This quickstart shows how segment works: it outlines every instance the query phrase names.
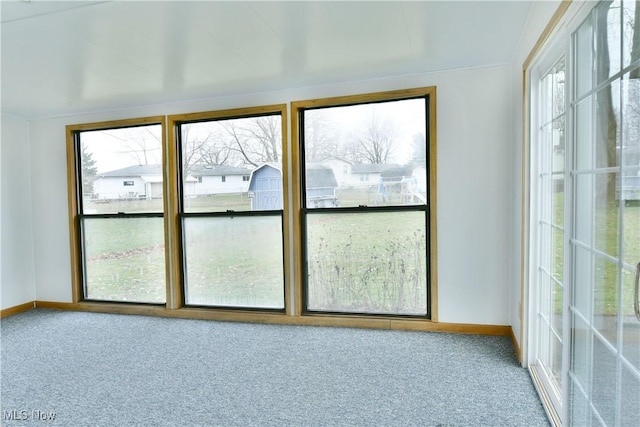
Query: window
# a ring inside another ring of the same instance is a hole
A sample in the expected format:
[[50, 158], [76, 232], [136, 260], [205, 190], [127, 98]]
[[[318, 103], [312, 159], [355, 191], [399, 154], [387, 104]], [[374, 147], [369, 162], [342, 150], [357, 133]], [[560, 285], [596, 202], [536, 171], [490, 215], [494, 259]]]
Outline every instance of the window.
[[640, 13], [638, 1], [565, 2], [567, 15], [560, 19], [548, 42], [531, 64], [525, 63], [525, 76], [530, 76], [531, 99], [530, 226], [529, 270], [527, 274], [530, 286], [528, 327], [531, 335], [528, 364], [544, 402], [552, 402], [548, 409], [556, 424], [613, 426], [637, 424], [640, 414], [638, 399], [640, 392], [640, 318], [635, 312], [634, 280], [640, 259], [639, 159], [636, 155], [640, 142]]
[[[162, 157], [164, 118], [150, 118], [131, 121], [103, 123], [67, 127], [70, 157], [69, 179], [74, 195], [70, 208], [74, 245], [72, 256], [74, 263], [74, 300], [110, 301], [144, 303], [164, 303], [166, 299], [166, 279], [164, 233]], [[122, 180], [126, 177], [137, 176], [136, 180]]]
[[[168, 116], [169, 132], [165, 132], [165, 116], [67, 126], [73, 302], [111, 302], [161, 305], [141, 310], [179, 310], [185, 317], [200, 316], [240, 320], [273, 319], [309, 315], [302, 323], [323, 324], [330, 313], [332, 324], [352, 322], [346, 314], [385, 315], [437, 320], [435, 263], [435, 87], [292, 103], [294, 145], [287, 145], [287, 104]], [[332, 128], [332, 137], [307, 138], [309, 133]], [[123, 312], [141, 313], [140, 307], [118, 308]], [[415, 328], [414, 318], [406, 323]]]
[[[286, 105], [265, 108], [175, 116], [170, 117], [172, 127], [176, 128], [179, 168], [178, 207], [182, 246], [181, 259], [184, 304], [188, 306], [209, 306], [231, 308], [245, 308], [282, 311], [285, 307], [285, 296], [283, 210], [285, 204], [283, 188], [283, 130]], [[194, 171], [221, 177], [198, 189], [192, 184]]]
[[[430, 317], [430, 258], [433, 218], [428, 200], [433, 200], [431, 176], [435, 171], [429, 161], [435, 143], [429, 132], [434, 123], [435, 88], [376, 94], [367, 96], [297, 102], [291, 106], [300, 128], [292, 131], [299, 136], [301, 183], [300, 199], [302, 215], [301, 237], [303, 255], [304, 311], [311, 312], [358, 313]], [[314, 144], [321, 129], [333, 129], [333, 143], [320, 146]], [[336, 157], [352, 163], [352, 175], [344, 176], [342, 168], [333, 161]], [[310, 133], [315, 138], [306, 139]]]
[[534, 363], [548, 384], [550, 399], [554, 406], [556, 412], [561, 413], [562, 377], [562, 359], [564, 339], [563, 316], [565, 277], [564, 265], [565, 249], [565, 209], [564, 205], [565, 157], [564, 153], [566, 117], [565, 59], [562, 55], [539, 80], [539, 93], [540, 113], [536, 130], [540, 139], [536, 149], [535, 158], [537, 174], [534, 186], [537, 199], [537, 219], [534, 225], [537, 240], [536, 259], [534, 276], [538, 304], [536, 308], [537, 314], [535, 324], [537, 340], [535, 347]]

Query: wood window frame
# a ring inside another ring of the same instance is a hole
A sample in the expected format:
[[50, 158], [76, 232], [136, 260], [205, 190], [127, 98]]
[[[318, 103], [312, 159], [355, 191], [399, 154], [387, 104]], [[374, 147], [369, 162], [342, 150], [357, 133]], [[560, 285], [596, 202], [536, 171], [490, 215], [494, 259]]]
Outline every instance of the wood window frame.
[[[438, 299], [437, 248], [437, 143], [436, 86], [362, 94], [304, 100], [291, 102], [292, 176], [292, 181], [297, 184], [293, 186], [292, 207], [295, 219], [293, 232], [295, 260], [294, 267], [295, 273], [294, 312], [297, 316], [343, 318], [360, 318], [372, 321], [382, 316], [375, 314], [344, 314], [313, 312], [305, 312], [304, 266], [302, 258], [304, 234], [302, 228], [303, 210], [301, 181], [302, 177], [301, 144], [300, 138], [301, 132], [299, 116], [306, 109], [322, 107], [333, 107], [420, 98], [426, 98], [427, 103], [428, 163], [428, 199], [427, 208], [429, 213], [427, 246], [429, 255], [428, 288], [429, 297], [427, 310], [431, 318], [417, 318], [412, 321], [425, 322], [437, 322], [438, 316], [437, 303]], [[384, 315], [387, 317], [400, 319], [406, 316]]]
[[[293, 102], [266, 106], [128, 119], [66, 126], [68, 163], [67, 161], [72, 278], [72, 303], [36, 301], [34, 306], [44, 308], [210, 320], [322, 326], [354, 327], [494, 335], [511, 335], [511, 327], [504, 325], [445, 323], [438, 321], [437, 204], [437, 144], [436, 87], [418, 88]], [[290, 113], [301, 107], [338, 105], [414, 98], [429, 96], [428, 118], [429, 156], [429, 205], [431, 220], [429, 224], [430, 302], [430, 319], [419, 317], [341, 314], [327, 313], [304, 313], [301, 273], [301, 198], [298, 140], [298, 115]], [[276, 313], [256, 310], [228, 309], [213, 307], [184, 307], [182, 286], [180, 218], [178, 210], [178, 165], [176, 123], [182, 120], [203, 120], [274, 112], [282, 113], [283, 163], [283, 235], [285, 295], [285, 311]], [[163, 125], [163, 147], [165, 251], [167, 284], [167, 296], [165, 305], [86, 301], [82, 300], [81, 254], [75, 225], [78, 220], [76, 158], [73, 139], [75, 131], [94, 130], [158, 123]]]
[[[286, 103], [262, 106], [172, 115], [168, 116], [169, 143], [168, 156], [167, 160], [169, 173], [168, 181], [170, 190], [169, 230], [171, 248], [170, 253], [172, 267], [170, 292], [171, 296], [168, 300], [168, 308], [174, 309], [197, 310], [202, 308], [185, 307], [185, 300], [183, 256], [184, 251], [180, 207], [179, 158], [179, 137], [178, 132], [181, 124], [202, 121], [247, 118], [268, 115], [281, 115], [283, 205], [282, 219], [284, 295], [284, 310], [286, 314], [289, 310], [291, 276], [290, 271], [290, 231], [287, 225], [290, 212], [288, 196], [289, 181], [287, 171], [289, 166], [288, 151], [288, 116]], [[248, 308], [233, 308], [207, 307], [201, 310], [214, 310], [224, 312], [238, 312], [241, 319], [243, 310], [249, 312], [264, 311], [267, 316], [283, 316], [278, 313], [269, 313], [274, 310], [264, 310]]]
[[[82, 249], [83, 241], [80, 229], [81, 216], [79, 199], [81, 195], [79, 191], [79, 171], [82, 166], [79, 158], [76, 143], [77, 136], [82, 132], [115, 129], [151, 125], [161, 125], [161, 156], [162, 164], [166, 165], [166, 120], [164, 116], [152, 116], [148, 117], [70, 125], [66, 126], [67, 176], [70, 242], [71, 274], [72, 300], [74, 305], [85, 301], [84, 288], [84, 273]], [[166, 214], [167, 206], [167, 196], [166, 185], [163, 185], [163, 217], [165, 233], [165, 284], [169, 283], [170, 267], [169, 263], [167, 233], [168, 218]], [[129, 304], [134, 305], [139, 304], [146, 306], [150, 304], [113, 301], [93, 302], [87, 304]], [[169, 295], [167, 290], [167, 302]]]

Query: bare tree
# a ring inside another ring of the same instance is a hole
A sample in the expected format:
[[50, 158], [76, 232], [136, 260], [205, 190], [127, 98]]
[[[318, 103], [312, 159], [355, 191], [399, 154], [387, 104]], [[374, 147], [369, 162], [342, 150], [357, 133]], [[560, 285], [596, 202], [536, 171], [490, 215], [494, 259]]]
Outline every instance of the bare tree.
[[[613, 104], [612, 86], [609, 90], [600, 91], [596, 96], [596, 167], [612, 167], [616, 165], [616, 152], [618, 123]], [[601, 53], [596, 63], [596, 76], [608, 76], [610, 69], [610, 58], [608, 44], [608, 16], [612, 0], [602, 2], [602, 9], [608, 13], [597, 13], [597, 27], [601, 30], [596, 32], [596, 50]], [[596, 195], [605, 198], [608, 204], [615, 204], [615, 186], [616, 182], [614, 174], [608, 174], [606, 184], [596, 189]]]
[[305, 156], [307, 160], [312, 161], [320, 160], [334, 156], [345, 157], [338, 149], [337, 138], [334, 131], [329, 127], [327, 119], [322, 110], [318, 110], [305, 114], [304, 125], [304, 142]]
[[116, 129], [109, 131], [103, 131], [103, 133], [119, 141], [122, 147], [121, 154], [125, 154], [129, 156], [139, 165], [160, 164], [161, 162], [162, 143], [161, 136], [158, 132], [154, 132], [155, 126], [143, 126], [120, 129]]
[[358, 144], [360, 153], [363, 157], [359, 160], [364, 160], [372, 164], [384, 164], [391, 158], [395, 144], [394, 133], [394, 129], [389, 121], [377, 118], [375, 111], [371, 113], [370, 120], [367, 124], [362, 136], [358, 138]]
[[412, 143], [412, 161], [418, 164], [426, 164], [427, 151], [426, 140], [425, 136], [421, 133], [413, 134]]
[[225, 165], [229, 161], [231, 153], [227, 148], [223, 140], [210, 129], [199, 133], [194, 131], [193, 125], [187, 124], [181, 127], [182, 133], [182, 160], [184, 171], [188, 174], [196, 165]]
[[[640, 4], [636, 1], [634, 17], [633, 21], [633, 31], [632, 44], [630, 56], [632, 63], [640, 58]], [[640, 68], [635, 68], [637, 69], [631, 71], [630, 76], [631, 79], [640, 79]]]
[[225, 130], [228, 138], [226, 144], [226, 148], [234, 154], [242, 164], [257, 167], [259, 164], [267, 162], [276, 162], [280, 161], [281, 153], [281, 124], [279, 116], [264, 116], [245, 119], [229, 120], [221, 123], [221, 127]]

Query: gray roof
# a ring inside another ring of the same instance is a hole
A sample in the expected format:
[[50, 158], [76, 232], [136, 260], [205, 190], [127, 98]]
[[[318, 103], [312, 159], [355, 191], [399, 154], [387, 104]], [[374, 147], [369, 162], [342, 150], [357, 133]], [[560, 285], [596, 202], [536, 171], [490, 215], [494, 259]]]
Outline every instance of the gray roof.
[[[157, 164], [150, 165], [136, 165], [102, 173], [96, 175], [96, 178], [103, 177], [128, 177], [137, 176], [158, 175], [162, 175], [162, 166]], [[189, 172], [189, 175], [202, 176], [244, 175], [248, 176], [251, 172], [251, 170], [245, 168], [226, 166], [215, 165], [209, 166], [199, 165], [197, 166], [193, 166]]]
[[157, 175], [162, 175], [162, 165], [153, 164], [151, 165], [136, 165], [102, 173], [96, 175], [96, 178], [103, 177], [129, 177], [134, 176]]
[[334, 174], [332, 169], [323, 167], [313, 166], [315, 167], [307, 167], [306, 172], [306, 184], [307, 188], [333, 187], [337, 187], [337, 182]]
[[190, 174], [196, 176], [210, 176], [243, 175], [249, 175], [251, 172], [251, 170], [244, 168], [240, 167], [236, 167], [221, 165], [195, 165], [191, 167]]
[[396, 164], [356, 164], [352, 166], [352, 173], [381, 173], [389, 169], [397, 168], [400, 166]]

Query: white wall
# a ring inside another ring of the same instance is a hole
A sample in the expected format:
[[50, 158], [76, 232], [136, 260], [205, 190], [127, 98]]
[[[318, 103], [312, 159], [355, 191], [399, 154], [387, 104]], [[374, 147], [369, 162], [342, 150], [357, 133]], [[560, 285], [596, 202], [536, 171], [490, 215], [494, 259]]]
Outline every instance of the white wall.
[[[146, 182], [139, 176], [120, 176], [116, 177], [98, 177], [93, 183], [93, 192], [98, 195], [98, 199], [119, 199], [127, 197], [132, 193], [135, 193], [135, 197], [142, 195], [150, 196], [146, 190]], [[132, 181], [134, 185], [128, 186], [124, 186], [124, 181]]]
[[513, 223], [514, 207], [520, 204], [520, 199], [515, 200], [512, 186], [514, 130], [511, 121], [513, 104], [509, 65], [487, 68], [459, 70], [388, 78], [241, 96], [194, 100], [173, 104], [69, 117], [38, 120], [31, 124], [31, 167], [33, 178], [33, 228], [34, 234], [36, 291], [38, 300], [71, 302], [71, 295], [66, 182], [65, 125], [162, 114], [172, 114], [263, 105], [307, 99], [437, 85], [438, 143], [438, 229], [439, 321], [484, 324], [510, 324], [509, 289], [513, 282], [510, 265], [515, 262], [509, 226]]
[[2, 154], [0, 171], [1, 175], [1, 267], [0, 308], [4, 309], [26, 303], [35, 300], [35, 294], [33, 243], [30, 191], [31, 179], [29, 164], [29, 143], [28, 122], [2, 114], [1, 150]]
[[522, 219], [522, 140], [523, 124], [522, 120], [523, 92], [522, 88], [523, 78], [522, 67], [544, 29], [557, 9], [560, 1], [534, 2], [512, 63], [511, 76], [512, 95], [511, 120], [513, 124], [512, 129], [512, 141], [510, 155], [511, 170], [509, 171], [511, 185], [509, 191], [513, 200], [509, 239], [509, 243], [511, 258], [509, 273], [509, 320], [518, 343], [522, 346], [520, 309], [521, 301], [521, 271]]
[[[243, 181], [243, 175], [225, 175], [225, 182], [222, 182], [222, 176], [216, 175], [202, 175], [202, 183], [195, 183], [195, 194], [202, 195], [236, 193], [243, 193], [248, 191], [249, 181]], [[246, 176], [249, 176], [249, 171]]]

